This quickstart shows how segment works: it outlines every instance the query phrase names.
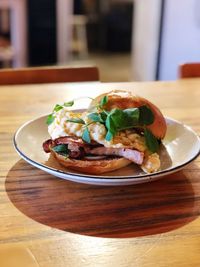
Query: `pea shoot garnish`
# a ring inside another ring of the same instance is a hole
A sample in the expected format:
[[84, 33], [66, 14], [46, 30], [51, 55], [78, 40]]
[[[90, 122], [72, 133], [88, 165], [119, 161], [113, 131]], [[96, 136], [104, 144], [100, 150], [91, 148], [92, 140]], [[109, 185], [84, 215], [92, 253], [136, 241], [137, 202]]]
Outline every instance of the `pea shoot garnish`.
[[53, 109], [53, 112], [47, 116], [46, 124], [48, 125], [52, 124], [55, 118], [55, 112], [57, 112], [65, 107], [69, 107], [73, 106], [74, 102], [75, 101], [71, 101], [67, 102], [63, 102], [65, 103], [62, 105], [58, 104], [57, 103]]

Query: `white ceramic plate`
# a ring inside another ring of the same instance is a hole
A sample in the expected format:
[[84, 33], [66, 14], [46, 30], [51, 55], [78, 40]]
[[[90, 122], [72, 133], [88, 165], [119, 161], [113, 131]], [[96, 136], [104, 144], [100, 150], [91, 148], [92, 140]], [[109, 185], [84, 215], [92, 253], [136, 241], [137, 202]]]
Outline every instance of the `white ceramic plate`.
[[42, 150], [42, 143], [49, 138], [46, 122], [46, 116], [41, 117], [26, 123], [21, 127], [19, 128], [14, 137], [14, 145], [16, 150], [23, 159], [34, 166], [52, 175], [65, 179], [77, 182], [101, 185], [122, 185], [135, 184], [152, 181], [179, 170], [192, 161], [200, 154], [200, 139], [197, 135], [191, 128], [172, 119], [166, 118], [168, 128], [166, 136], [163, 141], [163, 145], [160, 152], [161, 162], [162, 162], [160, 171], [152, 174], [145, 174], [140, 168], [133, 164], [119, 170], [100, 175], [89, 175], [73, 171], [65, 168], [61, 166], [46, 153]]

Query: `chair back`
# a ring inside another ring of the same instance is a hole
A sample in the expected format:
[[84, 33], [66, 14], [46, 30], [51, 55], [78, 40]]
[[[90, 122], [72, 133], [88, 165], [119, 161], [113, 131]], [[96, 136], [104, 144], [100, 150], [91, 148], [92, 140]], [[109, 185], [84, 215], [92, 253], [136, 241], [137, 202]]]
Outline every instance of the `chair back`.
[[179, 66], [179, 77], [182, 78], [191, 78], [200, 77], [200, 63], [186, 63]]
[[24, 84], [47, 83], [71, 82], [97, 81], [99, 81], [99, 72], [97, 67], [40, 67], [36, 68], [13, 69], [4, 69], [0, 70], [0, 85]]

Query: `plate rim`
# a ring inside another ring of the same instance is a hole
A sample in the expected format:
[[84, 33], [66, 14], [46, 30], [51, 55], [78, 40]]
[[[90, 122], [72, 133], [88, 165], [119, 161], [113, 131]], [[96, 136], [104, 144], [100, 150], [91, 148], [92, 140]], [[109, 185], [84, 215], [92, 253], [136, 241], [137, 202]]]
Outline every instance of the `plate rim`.
[[126, 176], [118, 175], [120, 176], [96, 175], [89, 174], [83, 173], [73, 173], [69, 171], [65, 171], [53, 168], [32, 159], [25, 155], [19, 148], [17, 144], [16, 138], [17, 136], [23, 128], [39, 119], [45, 118], [48, 115], [43, 115], [41, 116], [36, 118], [28, 121], [21, 125], [18, 129], [14, 134], [13, 139], [13, 143], [14, 147], [19, 155], [26, 161], [36, 167], [45, 171], [44, 169], [46, 169], [50, 172], [55, 175], [56, 173], [61, 174], [67, 177], [67, 176], [71, 176], [75, 177], [80, 178], [83, 180], [87, 180], [89, 178], [91, 179], [111, 181], [125, 181], [123, 182], [132, 180], [137, 181], [139, 180], [142, 181], [156, 177], [163, 176], [177, 171], [190, 163], [197, 158], [200, 154], [200, 138], [198, 135], [190, 126], [180, 122], [180, 121], [173, 119], [169, 117], [165, 116], [166, 121], [174, 122], [174, 123], [182, 125], [195, 135], [198, 141], [199, 145], [199, 149], [197, 153], [189, 160], [177, 166], [168, 168], [154, 173], [144, 173], [140, 175]]

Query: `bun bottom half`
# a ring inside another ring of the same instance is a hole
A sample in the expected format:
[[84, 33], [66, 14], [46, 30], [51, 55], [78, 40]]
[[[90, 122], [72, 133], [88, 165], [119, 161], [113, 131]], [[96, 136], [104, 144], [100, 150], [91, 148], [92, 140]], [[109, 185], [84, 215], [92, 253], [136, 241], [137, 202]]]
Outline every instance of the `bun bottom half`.
[[113, 171], [119, 169], [120, 169], [132, 163], [130, 160], [121, 157], [119, 158], [110, 158], [98, 160], [82, 160], [67, 158], [53, 151], [51, 151], [51, 153], [61, 165], [67, 168], [81, 172], [89, 174], [94, 174], [96, 175], [104, 173]]

